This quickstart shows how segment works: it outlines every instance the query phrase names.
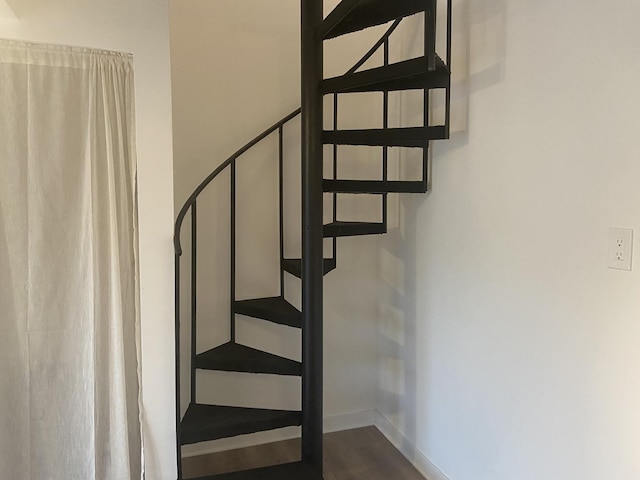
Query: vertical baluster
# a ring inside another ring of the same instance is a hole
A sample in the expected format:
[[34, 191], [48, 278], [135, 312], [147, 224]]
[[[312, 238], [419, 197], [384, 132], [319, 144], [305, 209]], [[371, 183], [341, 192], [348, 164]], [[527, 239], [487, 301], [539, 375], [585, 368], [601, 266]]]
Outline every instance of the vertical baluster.
[[[389, 127], [389, 91], [383, 91], [383, 128], [386, 129]], [[388, 146], [383, 146], [383, 180], [385, 183], [388, 179]], [[387, 227], [388, 217], [388, 194], [384, 193], [383, 196], [383, 204], [382, 208], [383, 212], [383, 224]], [[384, 56], [384, 66], [389, 66], [389, 40], [387, 37], [384, 42], [383, 52]]]
[[[333, 130], [338, 131], [338, 94], [336, 93], [333, 97]], [[338, 179], [337, 171], [338, 167], [338, 145], [334, 144], [332, 149], [333, 161], [333, 179], [336, 180]], [[333, 192], [333, 222], [337, 222], [337, 193]], [[333, 257], [333, 262], [337, 262], [337, 237], [333, 237], [332, 241]]]
[[235, 317], [236, 285], [236, 157], [231, 161], [230, 190], [230, 205], [231, 209], [230, 218], [230, 298], [230, 341], [235, 343], [236, 337], [236, 321]]
[[430, 7], [425, 13], [425, 54], [427, 61], [428, 70], [435, 70], [436, 64], [435, 60], [436, 40], [437, 7], [437, 0], [432, 0]]
[[[452, 0], [448, 0], [447, 3], [447, 66], [449, 70], [449, 74], [451, 75], [452, 47]], [[450, 134], [451, 99], [451, 78], [450, 76], [448, 88], [446, 90], [446, 110], [445, 119], [446, 137], [449, 138]]]
[[[435, 31], [436, 3], [434, 0], [432, 10], [425, 12], [424, 35], [424, 53], [427, 59], [428, 67], [430, 70], [435, 68]], [[430, 111], [430, 91], [426, 87], [423, 91], [424, 127], [429, 127]], [[429, 142], [426, 140], [423, 150], [423, 180], [426, 189], [428, 186], [428, 174], [429, 152]]]
[[191, 210], [192, 224], [192, 231], [191, 274], [191, 403], [196, 403], [196, 346], [197, 324], [197, 204], [194, 200]]
[[177, 479], [182, 480], [182, 465], [181, 461], [182, 453], [180, 429], [181, 417], [181, 412], [180, 385], [181, 383], [180, 368], [180, 294], [181, 290], [180, 285], [180, 256], [176, 251], [174, 268], [175, 276], [175, 356], [175, 402], [176, 424], [176, 449], [177, 471]]
[[284, 297], [284, 270], [283, 266], [284, 260], [284, 163], [283, 140], [283, 125], [280, 125], [278, 132], [279, 134], [278, 140], [279, 156], [279, 207], [280, 233], [279, 231], [280, 239], [280, 285], [281, 297]]

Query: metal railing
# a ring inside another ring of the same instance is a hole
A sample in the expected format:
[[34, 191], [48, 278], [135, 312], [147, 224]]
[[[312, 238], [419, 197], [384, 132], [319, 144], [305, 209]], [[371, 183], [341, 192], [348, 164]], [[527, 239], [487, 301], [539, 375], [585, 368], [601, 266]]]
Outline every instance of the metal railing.
[[[191, 276], [190, 280], [191, 348], [191, 383], [190, 390], [191, 402], [196, 402], [196, 367], [197, 297], [197, 271], [198, 197], [227, 168], [231, 168], [230, 181], [230, 245], [231, 251], [230, 280], [231, 284], [230, 293], [230, 331], [231, 341], [235, 341], [235, 315], [234, 310], [236, 278], [236, 227], [237, 163], [240, 157], [272, 134], [278, 132], [279, 196], [280, 276], [280, 293], [284, 296], [284, 168], [284, 127], [301, 114], [301, 109], [297, 109], [264, 131], [237, 151], [222, 163], [202, 181], [185, 202], [176, 219], [173, 242], [175, 253], [175, 333], [176, 431], [178, 470], [178, 478], [182, 479], [181, 468], [181, 450], [180, 425], [181, 417], [180, 374], [181, 286], [181, 259], [183, 252], [181, 237], [183, 223], [189, 213], [191, 218]], [[382, 36], [346, 74], [355, 73], [382, 48], [384, 66], [389, 66], [390, 48], [390, 38], [403, 20], [399, 19], [394, 21]], [[433, 36], [425, 35], [425, 57], [430, 68], [435, 68], [435, 34]], [[446, 64], [450, 69], [451, 59], [451, 24], [452, 0], [447, 0], [447, 47]], [[385, 90], [383, 100], [383, 128], [389, 128], [389, 92]], [[333, 93], [333, 128], [337, 130], [338, 116], [338, 93]], [[338, 146], [333, 145], [333, 179], [338, 180]], [[388, 179], [388, 147], [383, 147], [383, 181]], [[425, 28], [435, 33], [435, 15], [425, 14]], [[450, 87], [446, 91], [446, 115], [445, 122], [448, 130], [450, 115]], [[425, 89], [425, 127], [429, 124], [429, 106], [428, 91]], [[387, 224], [387, 194], [383, 194], [383, 223]], [[337, 222], [337, 193], [333, 193], [333, 220]], [[428, 149], [425, 149], [424, 170], [424, 181], [427, 181], [427, 171]], [[336, 237], [333, 237], [333, 260], [336, 260]]]

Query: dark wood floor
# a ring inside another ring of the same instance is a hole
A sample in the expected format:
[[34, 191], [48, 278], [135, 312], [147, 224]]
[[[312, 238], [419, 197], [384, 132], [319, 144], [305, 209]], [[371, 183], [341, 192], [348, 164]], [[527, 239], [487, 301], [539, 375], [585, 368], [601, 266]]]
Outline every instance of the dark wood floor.
[[[374, 426], [324, 435], [324, 480], [388, 480], [392, 479], [413, 480], [426, 480], [393, 446]], [[183, 462], [183, 478], [191, 478], [284, 463], [299, 461], [300, 440], [296, 439], [237, 450], [229, 451], [198, 457], [186, 458]]]

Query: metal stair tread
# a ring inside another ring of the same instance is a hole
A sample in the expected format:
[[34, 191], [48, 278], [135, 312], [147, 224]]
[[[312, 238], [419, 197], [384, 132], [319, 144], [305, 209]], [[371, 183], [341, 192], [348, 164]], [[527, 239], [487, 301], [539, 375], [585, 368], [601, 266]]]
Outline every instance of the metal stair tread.
[[296, 376], [300, 376], [302, 372], [301, 364], [293, 360], [275, 355], [243, 345], [234, 342], [230, 342], [197, 355], [195, 365], [198, 369], [222, 371]]
[[419, 147], [426, 148], [430, 140], [443, 139], [447, 138], [446, 128], [443, 126], [430, 126], [426, 127], [393, 128], [381, 129], [347, 130], [324, 130], [322, 139], [324, 144], [353, 145], [412, 147]]
[[446, 88], [450, 87], [450, 75], [449, 70], [441, 58], [436, 55], [436, 69], [432, 71], [428, 70], [426, 58], [420, 57], [375, 68], [323, 80], [322, 85], [322, 94], [339, 93], [347, 93], [381, 91], [396, 91], [401, 90]]
[[322, 480], [322, 476], [315, 470], [303, 462], [294, 462], [248, 470], [195, 478], [190, 480]]
[[282, 325], [298, 328], [302, 327], [302, 313], [282, 297], [270, 297], [264, 298], [239, 301], [234, 302], [234, 309], [235, 313], [251, 317], [265, 320]]
[[339, 180], [325, 179], [323, 182], [323, 191], [329, 193], [375, 194], [396, 193], [424, 193], [428, 190], [424, 181], [392, 181], [370, 180]]
[[209, 405], [191, 403], [180, 424], [180, 436], [182, 445], [190, 444], [264, 431], [293, 426], [301, 426], [301, 412], [295, 411], [262, 409]]
[[323, 233], [325, 238], [330, 237], [341, 237], [356, 236], [380, 234], [386, 233], [386, 226], [384, 223], [368, 222], [351, 222], [337, 221], [332, 223], [324, 225]]
[[[287, 272], [297, 277], [298, 278], [302, 278], [302, 259], [283, 259], [282, 268]], [[323, 261], [323, 275], [327, 274], [336, 268], [336, 259], [328, 259], [324, 258]]]
[[436, 0], [396, 0], [392, 1], [384, 0], [342, 0], [326, 18], [321, 27], [322, 38], [329, 39], [375, 26], [383, 24], [396, 19], [412, 15], [422, 11], [433, 9]]

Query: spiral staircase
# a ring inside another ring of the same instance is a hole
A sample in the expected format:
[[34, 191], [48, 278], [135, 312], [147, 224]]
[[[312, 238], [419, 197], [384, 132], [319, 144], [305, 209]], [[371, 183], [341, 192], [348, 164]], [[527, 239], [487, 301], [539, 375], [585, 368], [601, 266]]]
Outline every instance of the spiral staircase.
[[[344, 0], [324, 19], [321, 0], [302, 0], [301, 18], [302, 44], [302, 108], [285, 117], [240, 149], [211, 173], [196, 189], [179, 212], [175, 229], [176, 315], [176, 438], [178, 465], [178, 480], [182, 480], [182, 446], [292, 426], [302, 426], [301, 461], [264, 468], [203, 477], [197, 480], [249, 480], [322, 479], [323, 360], [322, 317], [322, 277], [337, 267], [337, 238], [387, 233], [387, 196], [391, 193], [426, 193], [427, 185], [429, 141], [449, 138], [451, 38], [451, 0], [446, 1], [446, 55], [444, 61], [436, 52], [437, 0]], [[279, 136], [280, 296], [240, 300], [236, 299], [236, 230], [237, 164], [241, 156], [271, 135]], [[198, 198], [222, 172], [228, 170], [230, 174], [230, 238], [231, 244], [229, 341], [204, 352], [195, 351], [199, 321], [197, 310], [198, 228]], [[277, 375], [302, 377], [302, 411], [291, 411], [204, 404], [197, 401], [197, 374], [199, 370], [237, 372], [249, 375]], [[283, 133], [286, 125], [302, 115], [302, 258], [284, 258], [284, 238]], [[245, 346], [236, 341], [236, 314], [302, 330], [302, 361], [297, 361]], [[385, 33], [353, 67], [342, 76], [324, 79], [322, 72], [324, 41], [382, 24], [390, 24]], [[381, 92], [383, 97], [383, 116], [381, 129], [337, 130], [339, 96], [359, 92]], [[382, 149], [382, 178], [377, 180], [338, 179], [338, 145], [356, 145]], [[424, 53], [421, 57], [390, 63], [390, 38], [405, 18], [420, 14], [424, 19]], [[389, 128], [389, 92], [423, 90], [423, 126], [408, 128]], [[382, 222], [339, 221], [337, 195], [371, 194], [382, 199]], [[392, 146], [423, 149], [422, 179], [415, 181], [389, 180], [389, 150]], [[181, 288], [189, 288], [190, 334], [190, 396], [184, 416], [180, 391], [180, 332], [182, 324]], [[284, 290], [285, 274], [302, 279], [302, 312], [286, 300]], [[430, 91], [444, 90], [445, 120], [438, 125], [431, 125]], [[333, 129], [323, 130], [323, 97], [329, 95], [333, 101]], [[333, 145], [333, 169], [327, 176], [323, 170], [323, 145]], [[323, 203], [325, 194], [333, 197], [332, 222], [323, 225]], [[379, 51], [384, 59], [381, 67], [361, 69]], [[183, 259], [182, 236], [189, 236], [190, 258]], [[323, 241], [333, 241], [333, 255], [324, 259]], [[190, 278], [181, 278], [182, 260], [190, 262]], [[183, 234], [182, 225], [188, 214], [191, 219], [191, 228]]]

